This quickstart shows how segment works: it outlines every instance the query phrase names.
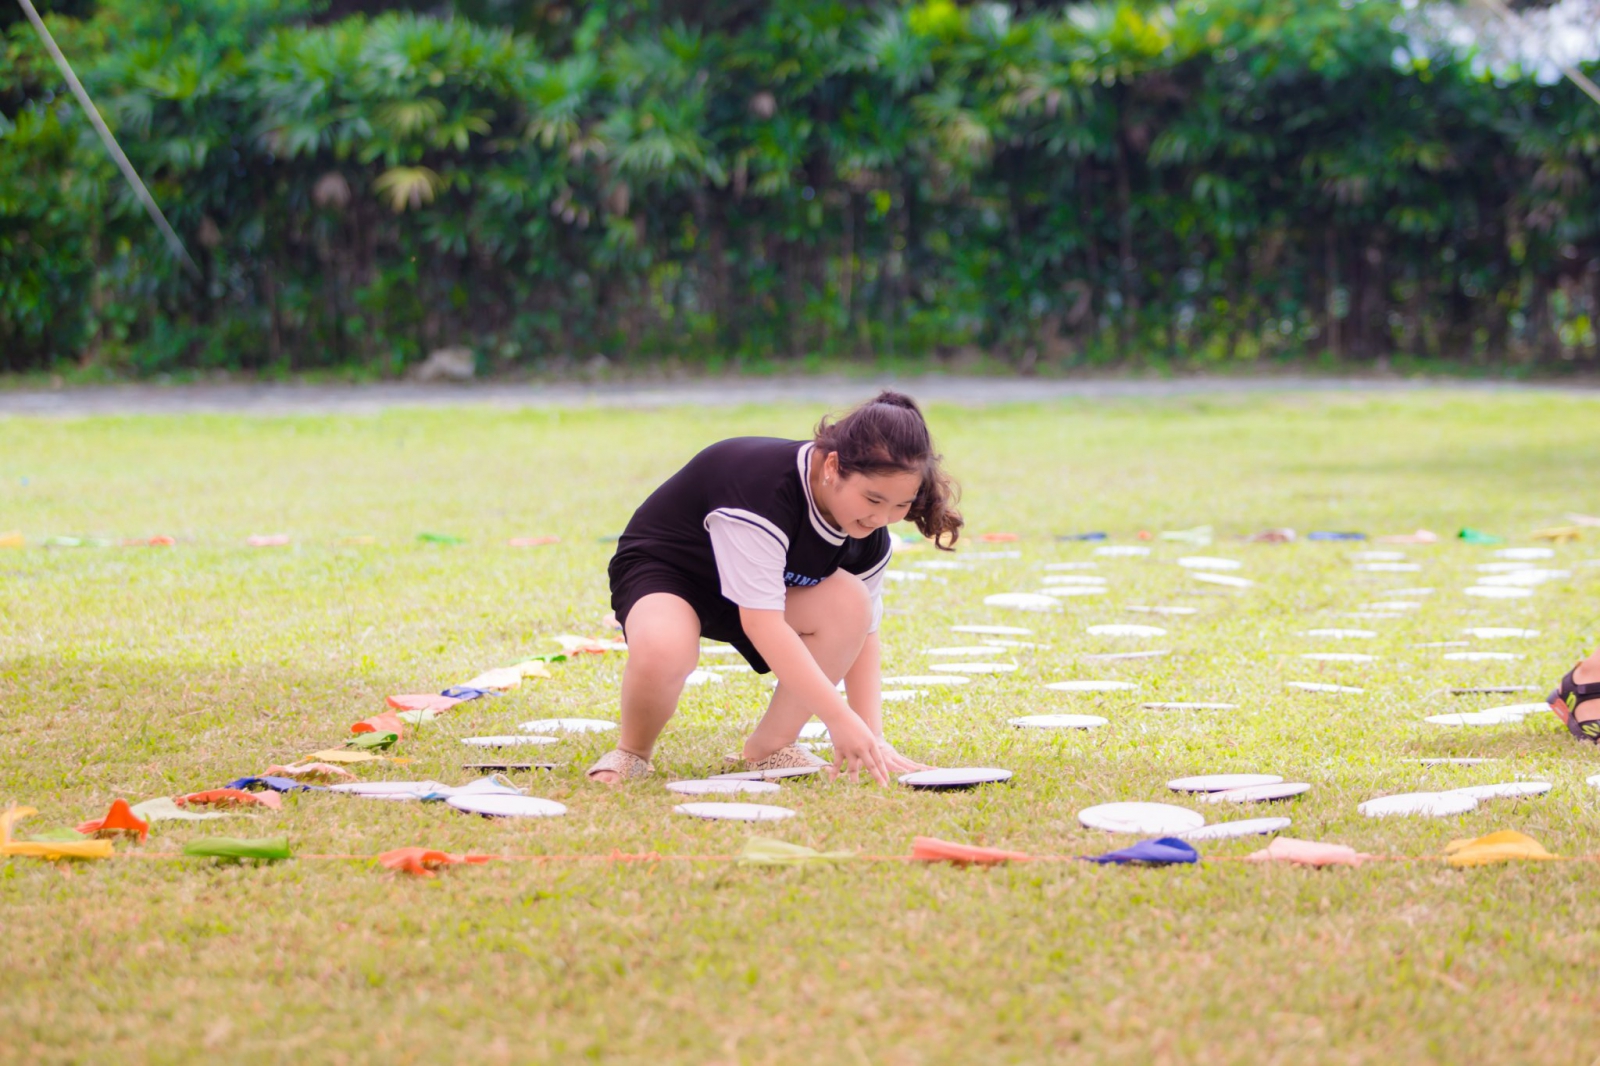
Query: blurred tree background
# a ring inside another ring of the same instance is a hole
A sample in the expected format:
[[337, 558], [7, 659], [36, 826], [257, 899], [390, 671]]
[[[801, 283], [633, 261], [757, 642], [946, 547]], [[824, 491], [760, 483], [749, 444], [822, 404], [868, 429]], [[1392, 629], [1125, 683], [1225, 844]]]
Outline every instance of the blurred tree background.
[[1023, 369], [1296, 360], [1445, 360], [1498, 367], [1595, 367], [1600, 360], [1600, 109], [1569, 82], [1499, 64], [1425, 29], [1413, 0], [1179, 0], [1175, 4], [836, 0], [465, 0], [442, 4], [341, 0], [77, 0], [39, 5], [111, 126], [204, 271], [196, 280], [174, 262], [108, 159], [28, 23], [0, 0], [0, 371], [91, 366], [141, 374], [221, 368], [274, 373], [338, 367], [397, 374], [438, 346], [472, 347], [483, 370], [557, 367], [593, 356], [716, 367], [803, 358], [892, 359], [986, 351]]

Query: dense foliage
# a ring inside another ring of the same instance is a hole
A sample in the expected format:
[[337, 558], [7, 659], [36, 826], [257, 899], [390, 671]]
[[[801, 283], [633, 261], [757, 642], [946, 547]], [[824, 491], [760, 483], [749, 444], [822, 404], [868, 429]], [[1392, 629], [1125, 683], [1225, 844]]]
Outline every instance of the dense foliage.
[[280, 0], [104, 0], [89, 18], [50, 21], [130, 155], [204, 269], [197, 281], [175, 263], [124, 187], [26, 22], [12, 26], [0, 50], [0, 370], [91, 360], [146, 371], [188, 367], [299, 368], [359, 364], [396, 371], [437, 345], [470, 344], [489, 367], [601, 352], [628, 358], [901, 355], [983, 346], [1024, 364], [1321, 356], [1367, 361], [1399, 354], [1521, 363], [1600, 359], [1600, 110], [1570, 85], [1490, 75], [1470, 58], [1406, 33], [1401, 6], [1375, 0], [1183, 0], [1169, 8], [1128, 1], [1073, 6], [777, 0], [709, 5], [634, 2], [462, 6], [455, 20], [399, 12], [324, 20]]

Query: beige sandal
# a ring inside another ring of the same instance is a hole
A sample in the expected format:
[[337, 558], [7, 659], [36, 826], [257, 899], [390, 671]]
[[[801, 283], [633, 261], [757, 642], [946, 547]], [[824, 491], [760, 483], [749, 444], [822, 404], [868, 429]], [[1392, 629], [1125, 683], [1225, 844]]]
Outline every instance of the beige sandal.
[[613, 772], [617, 774], [620, 781], [649, 777], [654, 771], [652, 764], [636, 755], [619, 749], [613, 749], [600, 757], [595, 764], [586, 771], [586, 776], [592, 778], [599, 772]]
[[800, 767], [819, 767], [829, 765], [827, 761], [795, 745], [790, 745], [779, 749], [764, 759], [753, 761], [746, 761], [733, 756], [729, 758], [730, 765], [738, 765], [744, 771], [760, 771]]

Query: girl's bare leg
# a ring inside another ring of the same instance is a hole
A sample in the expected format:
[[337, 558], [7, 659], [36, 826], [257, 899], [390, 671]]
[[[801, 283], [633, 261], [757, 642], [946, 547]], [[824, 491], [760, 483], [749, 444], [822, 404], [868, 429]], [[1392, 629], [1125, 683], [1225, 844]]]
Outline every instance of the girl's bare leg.
[[1577, 665], [1574, 680], [1583, 683], [1591, 683], [1600, 680], [1600, 648], [1598, 648]]
[[[621, 719], [617, 748], [648, 761], [660, 734], [674, 713], [686, 678], [698, 663], [700, 631], [698, 615], [685, 599], [668, 593], [653, 593], [638, 600], [628, 614], [626, 628], [628, 655], [621, 686]], [[592, 775], [594, 780], [614, 784], [619, 776], [613, 771], [601, 771]]]
[[[844, 571], [837, 571], [814, 587], [788, 589], [784, 620], [796, 631], [827, 678], [835, 683], [842, 679], [855, 661], [867, 637], [872, 618], [871, 598], [859, 577]], [[764, 716], [742, 748], [746, 761], [757, 761], [794, 742], [814, 711], [778, 685]]]

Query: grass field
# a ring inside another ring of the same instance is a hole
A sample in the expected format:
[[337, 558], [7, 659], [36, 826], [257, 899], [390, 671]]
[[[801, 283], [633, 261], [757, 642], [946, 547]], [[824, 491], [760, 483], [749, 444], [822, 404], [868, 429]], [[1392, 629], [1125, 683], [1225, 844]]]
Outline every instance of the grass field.
[[[1051, 862], [986, 869], [871, 863], [799, 870], [682, 863], [497, 863], [404, 881], [360, 861], [302, 859], [265, 866], [121, 858], [66, 867], [17, 858], [0, 865], [0, 1060], [7, 1062], [234, 1061], [1040, 1062], [1594, 1062], [1600, 1049], [1594, 994], [1600, 903], [1590, 862], [1454, 870], [1430, 861], [1320, 871], [1229, 863], [1149, 870]], [[1437, 392], [1387, 398], [1295, 396], [932, 410], [947, 463], [964, 484], [969, 531], [1016, 531], [1022, 555], [889, 586], [885, 669], [923, 673], [928, 646], [971, 643], [947, 627], [968, 621], [1030, 625], [1049, 649], [1017, 651], [1018, 672], [888, 708], [888, 734], [904, 752], [938, 764], [1010, 767], [1011, 785], [935, 795], [808, 779], [776, 797], [799, 817], [755, 831], [820, 848], [903, 855], [915, 834], [1050, 854], [1097, 853], [1132, 841], [1079, 828], [1077, 810], [1111, 800], [1173, 800], [1166, 779], [1196, 772], [1266, 771], [1315, 786], [1289, 803], [1217, 816], [1290, 815], [1293, 835], [1385, 854], [1437, 856], [1448, 840], [1514, 827], [1564, 856], [1600, 853], [1600, 758], [1541, 714], [1518, 725], [1451, 731], [1421, 718], [1543, 696], [1448, 696], [1453, 684], [1551, 684], [1595, 638], [1600, 548], [1592, 539], [1555, 550], [1571, 576], [1504, 603], [1462, 595], [1493, 549], [1451, 543], [1404, 549], [1420, 573], [1358, 572], [1347, 543], [1241, 544], [1237, 536], [1268, 527], [1453, 533], [1463, 525], [1513, 536], [1599, 506], [1592, 478], [1600, 443], [1596, 400], [1552, 395], [1498, 397]], [[0, 801], [39, 807], [24, 831], [76, 824], [109, 804], [207, 788], [338, 742], [390, 692], [429, 692], [555, 646], [555, 633], [602, 634], [608, 542], [644, 495], [704, 443], [743, 433], [803, 436], [820, 411], [791, 408], [634, 412], [395, 412], [372, 417], [0, 420], [0, 532], [178, 538], [175, 547], [0, 550]], [[736, 853], [753, 828], [676, 817], [662, 779], [715, 772], [762, 710], [764, 683], [740, 675], [689, 692], [657, 755], [658, 780], [607, 791], [580, 777], [605, 740], [576, 736], [548, 749], [559, 769], [518, 781], [569, 806], [566, 818], [501, 823], [428, 806], [311, 794], [230, 822], [160, 823], [142, 851], [173, 852], [195, 835], [289, 836], [297, 852], [367, 855], [405, 845], [519, 854]], [[621, 656], [585, 656], [506, 697], [467, 703], [401, 745], [411, 764], [363, 775], [465, 781], [463, 737], [554, 715], [615, 717]], [[983, 607], [988, 592], [1038, 590], [1045, 563], [1095, 558], [1060, 532], [1180, 529], [1203, 523], [1257, 587], [1236, 591], [1200, 584], [1173, 563], [1194, 548], [1157, 542], [1149, 559], [1100, 559], [1109, 590], [1044, 616]], [[1367, 820], [1355, 805], [1380, 794], [1508, 780], [1521, 775], [1555, 782], [1545, 797], [1491, 801], [1458, 818]], [[1473, 642], [1526, 655], [1520, 662], [1448, 662], [1426, 643], [1461, 639], [1464, 626], [1538, 628], [1537, 640]], [[1025, 733], [1006, 718], [1053, 711], [1103, 714], [1111, 724], [1091, 732]], [[1042, 683], [1085, 676], [1136, 680], [1139, 691], [1082, 697], [1045, 691]], [[1095, 622], [1158, 623], [1170, 632], [1152, 643], [1085, 634]], [[1421, 585], [1420, 608], [1382, 619], [1344, 617]], [[1237, 711], [1141, 712], [1147, 700], [1231, 701]], [[1102, 663], [1081, 656], [1155, 644], [1170, 657]], [[1369, 641], [1318, 641], [1304, 629], [1355, 626], [1378, 631]], [[1359, 696], [1296, 693], [1290, 679], [1359, 685]], [[1494, 756], [1486, 765], [1425, 767], [1413, 760], [1434, 755]], [[1371, 665], [1303, 661], [1318, 651], [1373, 652]], [[1128, 604], [1191, 604], [1188, 618], [1132, 614]], [[1203, 855], [1245, 855], [1258, 839], [1200, 845]], [[286, 548], [245, 548], [250, 533], [291, 533]], [[543, 533], [561, 544], [517, 550], [506, 539]], [[465, 537], [457, 547], [419, 543], [424, 530]]]

